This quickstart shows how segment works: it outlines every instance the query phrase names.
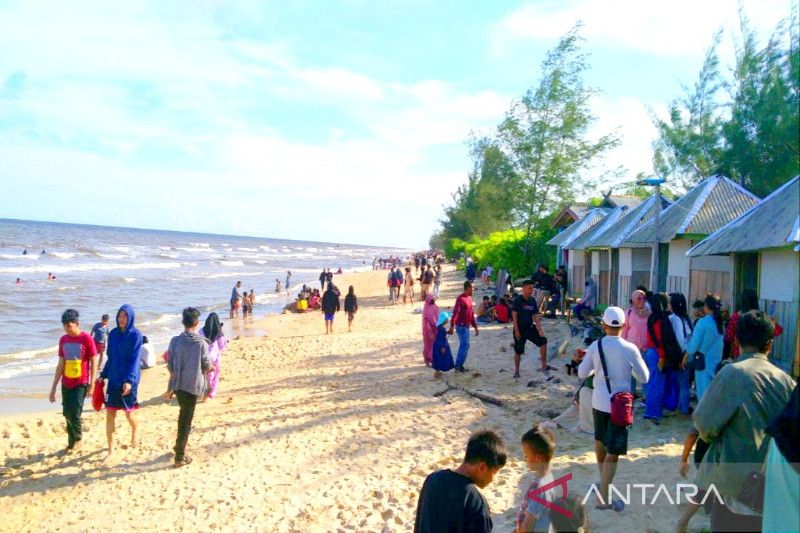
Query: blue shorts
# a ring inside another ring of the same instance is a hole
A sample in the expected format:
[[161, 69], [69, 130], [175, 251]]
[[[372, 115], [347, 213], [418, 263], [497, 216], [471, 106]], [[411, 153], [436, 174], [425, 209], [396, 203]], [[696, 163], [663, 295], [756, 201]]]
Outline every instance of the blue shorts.
[[334, 319], [334, 314], [325, 314], [324, 316], [326, 321], [333, 321]]
[[117, 386], [107, 386], [106, 393], [105, 404], [107, 410], [122, 410], [129, 412], [139, 408], [137, 397], [137, 385], [132, 386], [130, 393], [128, 395], [122, 396], [122, 385]]

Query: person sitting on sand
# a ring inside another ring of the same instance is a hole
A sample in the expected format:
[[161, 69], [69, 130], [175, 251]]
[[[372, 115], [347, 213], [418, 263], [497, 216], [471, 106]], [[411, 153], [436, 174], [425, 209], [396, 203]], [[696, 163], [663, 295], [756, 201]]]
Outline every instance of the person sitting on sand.
[[434, 378], [440, 378], [442, 372], [446, 372], [453, 369], [455, 365], [450, 346], [447, 337], [447, 330], [445, 326], [447, 322], [451, 317], [450, 313], [445, 311], [441, 311], [437, 320], [437, 330], [436, 339], [433, 345], [432, 352], [432, 366], [435, 371]]
[[141, 332], [135, 327], [135, 314], [131, 305], [125, 304], [118, 311], [116, 317], [117, 326], [108, 334], [107, 361], [99, 377], [106, 380], [106, 431], [108, 446], [106, 461], [113, 456], [113, 438], [117, 411], [123, 410], [131, 428], [131, 447], [138, 447], [138, 442], [136, 436], [138, 427], [135, 412], [139, 407], [137, 396], [138, 385], [140, 380], [140, 350], [143, 339]]
[[419, 495], [414, 527], [414, 533], [437, 533], [446, 531], [469, 532], [491, 532], [493, 527], [489, 505], [478, 489], [487, 487], [507, 462], [507, 451], [502, 439], [493, 431], [485, 430], [472, 434], [467, 444], [466, 452], [462, 464], [455, 470], [439, 470], [429, 475], [425, 480]]
[[424, 364], [429, 367], [432, 366], [433, 352], [433, 347], [437, 334], [437, 324], [440, 314], [436, 301], [436, 297], [431, 292], [427, 297], [423, 308], [422, 319], [423, 353]]
[[351, 332], [351, 328], [353, 320], [355, 315], [358, 310], [357, 298], [354, 292], [354, 287], [351, 285], [348, 290], [348, 294], [346, 295], [344, 305], [344, 309], [347, 314], [348, 320], [348, 332]]
[[298, 298], [296, 304], [296, 308], [297, 312], [302, 313], [307, 312], [309, 307], [308, 300], [303, 293]]
[[498, 302], [494, 309], [495, 319], [498, 323], [508, 323], [510, 319], [510, 309], [507, 303], [507, 299], [505, 297], [501, 297]]
[[224, 334], [217, 313], [213, 312], [208, 315], [203, 327], [197, 332], [203, 336], [208, 344], [208, 355], [210, 363], [212, 367], [208, 374], [208, 387], [205, 397], [212, 398], [216, 396], [218, 388], [221, 369], [221, 356], [227, 345], [227, 339]]
[[61, 381], [62, 412], [66, 420], [68, 443], [65, 451], [68, 453], [81, 446], [82, 432], [81, 418], [85, 397], [93, 394], [98, 361], [94, 342], [89, 334], [82, 332], [79, 326], [79, 314], [77, 310], [67, 309], [62, 315], [61, 320], [65, 334], [59, 339], [58, 362], [49, 396], [49, 402], [54, 403], [56, 399], [56, 387]]
[[320, 299], [320, 295], [318, 290], [314, 289], [311, 295], [308, 300], [308, 308], [312, 310], [317, 310], [321, 308]]
[[142, 336], [142, 345], [140, 349], [140, 367], [143, 369], [153, 368], [156, 364], [156, 360], [155, 351], [147, 336]]
[[184, 309], [182, 313], [182, 320], [185, 330], [182, 334], [172, 338], [169, 345], [168, 368], [169, 372], [168, 397], [177, 396], [180, 409], [178, 419], [178, 427], [176, 443], [174, 447], [174, 467], [178, 468], [191, 463], [191, 458], [184, 455], [198, 398], [203, 398], [206, 390], [206, 379], [204, 375], [212, 370], [212, 366], [208, 356], [208, 345], [205, 339], [196, 331], [200, 314], [197, 309], [189, 307]]
[[477, 306], [476, 313], [477, 321], [483, 323], [488, 323], [492, 321], [491, 312], [492, 308], [491, 301], [489, 296], [483, 296], [481, 303]]

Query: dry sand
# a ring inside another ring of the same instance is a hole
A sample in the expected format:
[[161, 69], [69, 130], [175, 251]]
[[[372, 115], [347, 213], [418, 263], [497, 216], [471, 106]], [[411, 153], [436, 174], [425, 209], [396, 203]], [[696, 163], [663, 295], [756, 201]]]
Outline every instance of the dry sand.
[[[161, 399], [167, 379], [165, 366], [145, 371], [139, 394], [144, 407], [138, 412], [142, 445], [137, 449], [124, 447], [131, 435], [124, 417], [117, 417], [117, 441], [123, 446], [110, 466], [99, 463], [105, 445], [104, 414], [94, 412], [87, 401], [83, 450], [65, 458], [57, 453], [67, 441], [60, 412], [0, 417], [0, 531], [85, 531], [89, 529], [267, 531], [412, 531], [418, 491], [426, 475], [436, 469], [458, 466], [469, 434], [480, 428], [496, 429], [509, 445], [510, 461], [484, 493], [494, 514], [495, 531], [512, 531], [520, 492], [528, 478], [519, 443], [522, 432], [569, 407], [577, 380], [562, 371], [564, 361], [578, 341], [571, 338], [567, 356], [550, 361], [559, 371], [549, 383], [537, 370], [537, 358], [530, 344], [522, 365], [522, 379], [514, 380], [510, 325], [487, 325], [474, 340], [467, 365], [473, 372], [445, 377], [452, 384], [502, 399], [509, 407], [499, 407], [455, 390], [434, 397], [447, 386], [422, 365], [419, 304], [388, 305], [384, 271], [338, 276], [335, 281], [344, 293], [349, 284], [356, 286], [360, 307], [352, 333], [347, 333], [344, 314], [337, 315], [335, 334], [326, 337], [321, 314], [283, 314], [254, 324], [249, 330], [269, 336], [235, 339], [224, 355], [219, 397], [197, 406], [188, 452], [195, 462], [181, 469], [172, 469], [172, 448], [176, 435], [177, 403]], [[682, 439], [690, 422], [667, 418], [659, 428], [643, 421], [638, 412], [627, 457], [621, 459], [615, 483], [666, 483], [674, 492]], [[655, 507], [633, 502], [620, 514], [588, 508], [592, 531], [671, 531], [684, 506], [673, 506], [662, 496]], [[553, 463], [554, 475], [573, 474], [569, 489], [582, 495], [597, 477], [592, 436], [556, 429], [557, 453]], [[448, 271], [444, 278], [441, 308], [452, 305], [462, 278]], [[569, 338], [564, 322], [544, 321], [553, 354], [562, 339]], [[709, 525], [702, 510], [692, 521], [693, 531]]]

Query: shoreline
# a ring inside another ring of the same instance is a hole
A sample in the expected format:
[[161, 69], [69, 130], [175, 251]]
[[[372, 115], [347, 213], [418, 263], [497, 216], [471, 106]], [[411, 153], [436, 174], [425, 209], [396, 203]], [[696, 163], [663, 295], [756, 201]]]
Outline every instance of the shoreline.
[[[167, 382], [165, 364], [146, 371], [139, 392], [140, 448], [126, 448], [130, 433], [124, 418], [118, 416], [116, 437], [121, 446], [112, 465], [98, 463], [105, 445], [104, 414], [84, 409], [84, 449], [65, 460], [55, 454], [67, 442], [61, 413], [0, 415], [0, 502], [8, 498], [7, 526], [12, 530], [82, 530], [100, 527], [242, 530], [254, 528], [267, 531], [407, 531], [412, 529], [418, 493], [426, 476], [434, 470], [458, 466], [469, 434], [483, 427], [497, 431], [507, 444], [510, 461], [484, 490], [498, 532], [513, 528], [521, 491], [530, 482], [518, 440], [529, 427], [563, 412], [570, 404], [577, 380], [561, 370], [550, 380], [536, 370], [539, 355], [529, 346], [522, 360], [522, 379], [514, 379], [509, 324], [479, 325], [480, 335], [472, 338], [467, 374], [450, 374], [438, 381], [422, 363], [419, 302], [405, 306], [388, 304], [385, 286], [386, 270], [345, 275], [336, 282], [343, 293], [354, 283], [360, 304], [352, 333], [347, 333], [345, 315], [337, 314], [334, 335], [325, 336], [321, 313], [274, 315], [253, 323], [269, 336], [234, 339], [224, 354], [219, 397], [198, 405], [188, 448], [196, 462], [179, 470], [172, 469], [170, 449], [175, 437], [178, 404], [161, 399]], [[659, 427], [644, 423], [638, 410], [626, 457], [621, 458], [615, 483], [687, 482], [678, 476], [678, 458], [689, 422], [668, 417]], [[553, 475], [573, 474], [568, 490], [582, 494], [597, 477], [592, 436], [557, 428]], [[683, 508], [660, 502], [653, 507], [632, 503], [622, 514], [595, 511], [591, 502], [586, 507], [594, 531], [671, 529]], [[543, 322], [553, 365], [559, 368], [579, 341], [570, 337], [564, 320]], [[442, 310], [452, 306], [464, 277], [446, 266], [439, 303]], [[71, 513], [69, 502], [78, 497], [91, 512]], [[504, 407], [485, 402], [464, 391], [480, 393], [502, 400]], [[692, 522], [692, 530], [709, 526], [702, 511]], [[567, 356], [555, 356], [562, 339], [568, 341]], [[458, 340], [450, 339], [451, 349], [457, 350]], [[119, 497], [130, 504], [120, 509]]]

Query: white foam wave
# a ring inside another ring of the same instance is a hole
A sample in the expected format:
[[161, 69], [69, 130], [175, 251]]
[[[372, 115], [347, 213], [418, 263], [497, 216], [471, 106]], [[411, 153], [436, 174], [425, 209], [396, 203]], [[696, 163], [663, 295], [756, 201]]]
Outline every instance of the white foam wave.
[[32, 359], [37, 357], [57, 355], [58, 351], [58, 345], [54, 345], [46, 348], [16, 352], [5, 354], [0, 354], [0, 362], [19, 360]]
[[29, 254], [24, 255], [20, 254], [0, 254], [0, 258], [13, 260], [18, 259], [35, 260], [39, 259], [39, 254], [34, 254]]
[[244, 266], [243, 262], [239, 260], [219, 260], [215, 262], [217, 263], [226, 266]]
[[107, 254], [99, 253], [100, 252], [96, 253], [96, 256], [103, 258], [112, 259], [121, 259], [127, 257], [125, 254]]
[[161, 263], [92, 263], [67, 266], [53, 265], [43, 265], [24, 267], [0, 267], [0, 273], [43, 273], [50, 272], [60, 274], [71, 272], [106, 271], [121, 270], [119, 271], [136, 270], [163, 269], [173, 269], [182, 267], [180, 262], [163, 262]]
[[8, 365], [0, 366], [0, 380], [13, 378], [20, 375], [45, 372], [52, 369], [54, 365], [53, 360], [49, 358], [42, 360], [33, 360], [23, 363], [16, 363]]
[[190, 242], [189, 244], [192, 246], [196, 247], [205, 248], [209, 248], [211, 244], [207, 243], [198, 243]]
[[213, 248], [207, 247], [200, 248], [196, 247], [176, 247], [176, 250], [186, 251], [192, 253], [217, 253]]
[[50, 252], [50, 255], [62, 259], [69, 259], [74, 257], [78, 254], [66, 252]]
[[259, 250], [256, 248], [242, 247], [238, 247], [237, 250], [247, 252], [256, 252]]
[[126, 253], [130, 252], [130, 248], [127, 246], [114, 246], [111, 248], [117, 251]]
[[130, 277], [124, 277], [123, 279], [128, 283], [132, 283], [136, 281], [136, 278]]

